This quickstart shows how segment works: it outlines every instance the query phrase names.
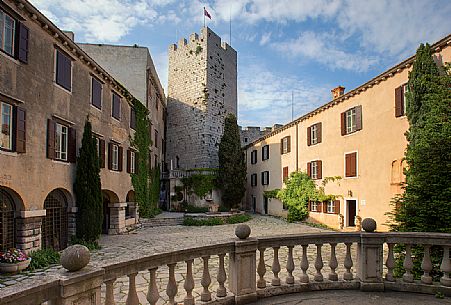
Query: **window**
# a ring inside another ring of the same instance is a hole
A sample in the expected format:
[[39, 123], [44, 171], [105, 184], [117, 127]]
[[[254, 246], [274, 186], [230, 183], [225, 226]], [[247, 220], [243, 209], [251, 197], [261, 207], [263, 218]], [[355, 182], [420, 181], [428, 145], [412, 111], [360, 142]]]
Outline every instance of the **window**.
[[14, 56], [14, 50], [16, 21], [10, 16], [4, 12], [0, 10], [0, 48], [7, 53], [12, 56]]
[[266, 145], [262, 147], [262, 161], [269, 159], [269, 145]]
[[248, 142], [248, 138], [246, 136], [244, 139], [244, 143], [247, 143]]
[[122, 147], [117, 144], [114, 142], [110, 142], [108, 146], [108, 167], [110, 170], [117, 171], [122, 171], [122, 167], [123, 151]]
[[331, 200], [327, 202], [327, 213], [335, 213], [335, 206], [333, 201]]
[[312, 161], [307, 163], [307, 174], [314, 180], [318, 179], [322, 179], [322, 161], [320, 160], [315, 160], [317, 161]]
[[155, 170], [159, 165], [159, 161], [158, 156], [159, 155], [155, 154], [154, 162], [154, 166]]
[[281, 143], [281, 154], [285, 154], [290, 152], [291, 150], [291, 137], [289, 136], [282, 138]]
[[136, 127], [136, 113], [134, 108], [132, 106], [130, 109], [130, 128], [134, 129], [135, 131]]
[[6, 103], [0, 103], [1, 107], [1, 115], [0, 119], [1, 121], [0, 148], [8, 150], [12, 150], [13, 148], [13, 126], [12, 122], [13, 114], [13, 106]]
[[308, 203], [310, 203], [310, 211], [315, 212], [320, 212], [320, 208], [321, 206], [317, 203], [319, 202], [312, 201]]
[[118, 165], [119, 153], [119, 149], [117, 145], [113, 145], [112, 158], [112, 169], [114, 170], [118, 170]]
[[408, 93], [408, 88], [407, 83], [400, 86], [395, 89], [395, 117], [398, 117], [405, 116], [407, 107], [406, 102], [407, 102], [406, 95], [407, 91]]
[[55, 159], [58, 160], [67, 161], [68, 143], [68, 128], [67, 126], [56, 123], [56, 127], [55, 148]]
[[95, 137], [96, 141], [96, 148], [98, 153], [100, 169], [105, 167], [105, 142], [104, 140], [97, 137]]
[[257, 174], [252, 174], [251, 177], [251, 186], [253, 186], [253, 187], [257, 185]]
[[155, 134], [154, 145], [157, 149], [158, 147], [158, 131], [156, 130], [155, 129], [154, 134]]
[[269, 171], [265, 171], [261, 173], [262, 186], [263, 185], [269, 185]]
[[287, 167], [283, 167], [283, 182], [284, 182], [288, 179], [289, 173], [288, 165]]
[[120, 107], [121, 107], [120, 103], [121, 99], [117, 94], [113, 92], [112, 95], [112, 117], [117, 118], [115, 119], [120, 120], [121, 116], [121, 111]]
[[130, 149], [128, 150], [127, 151], [127, 173], [136, 173], [136, 164], [137, 164], [136, 152]]
[[322, 123], [317, 123], [307, 128], [307, 144], [308, 146], [317, 144], [322, 142]]
[[96, 108], [101, 109], [102, 105], [102, 83], [98, 80], [96, 78], [92, 77], [91, 92], [91, 104], [96, 107]]
[[345, 177], [357, 177], [357, 152], [355, 152], [351, 153], [345, 154]]
[[342, 113], [341, 114], [341, 134], [344, 135], [350, 134], [362, 129], [362, 106], [356, 106]]
[[325, 212], [331, 214], [339, 214], [340, 212], [340, 200], [331, 200], [326, 202], [325, 203]]
[[256, 164], [257, 162], [257, 150], [253, 150], [251, 153], [251, 164]]
[[65, 89], [69, 91], [71, 91], [72, 79], [72, 62], [70, 58], [60, 50], [56, 50], [56, 80], [55, 78], [56, 83]]

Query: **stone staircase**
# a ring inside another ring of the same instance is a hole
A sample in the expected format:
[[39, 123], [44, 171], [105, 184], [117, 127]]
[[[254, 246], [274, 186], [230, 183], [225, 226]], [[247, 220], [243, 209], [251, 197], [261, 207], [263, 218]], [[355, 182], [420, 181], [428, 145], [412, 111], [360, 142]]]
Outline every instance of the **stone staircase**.
[[173, 226], [182, 225], [184, 220], [184, 214], [182, 213], [177, 213], [171, 214], [167, 213], [163, 213], [163, 214], [158, 215], [154, 218], [145, 218], [147, 219], [141, 218], [140, 221], [141, 225], [142, 223], [142, 228], [156, 227], [169, 226]]

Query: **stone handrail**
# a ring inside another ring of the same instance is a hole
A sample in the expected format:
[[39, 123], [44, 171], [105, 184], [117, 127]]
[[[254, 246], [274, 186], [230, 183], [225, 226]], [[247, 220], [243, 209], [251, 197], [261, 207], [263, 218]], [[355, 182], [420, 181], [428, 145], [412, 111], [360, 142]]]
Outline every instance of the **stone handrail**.
[[[114, 282], [119, 278], [128, 276], [129, 286], [126, 305], [139, 305], [135, 279], [138, 272], [147, 272], [150, 278], [146, 297], [148, 304], [157, 304], [163, 292], [159, 291], [156, 282], [158, 268], [168, 269], [166, 292], [169, 303], [195, 304], [193, 293], [195, 286], [193, 264], [193, 259], [202, 259], [202, 270], [197, 278], [201, 278], [202, 292], [199, 299], [208, 304], [246, 304], [268, 296], [305, 291], [332, 289], [359, 289], [363, 291], [382, 291], [386, 290], [420, 292], [434, 294], [438, 292], [451, 296], [451, 265], [449, 255], [451, 244], [451, 234], [429, 233], [374, 233], [360, 232], [344, 233], [338, 232], [299, 234], [267, 237], [249, 238], [250, 229], [243, 224], [236, 228], [246, 229], [236, 233], [240, 238], [223, 243], [148, 256], [99, 268], [89, 267], [74, 273], [62, 272], [60, 276], [47, 279], [45, 283], [19, 287], [11, 286], [0, 290], [0, 304], [40, 304], [48, 300], [50, 304], [66, 304], [115, 305]], [[433, 283], [430, 273], [432, 269], [430, 252], [432, 245], [444, 250], [440, 269], [443, 273], [439, 283]], [[424, 247], [424, 253], [421, 265], [424, 273], [420, 281], [415, 281], [412, 274], [413, 266], [412, 249], [414, 245]], [[393, 276], [395, 258], [393, 248], [400, 244], [405, 247], [404, 274], [399, 280]], [[176, 264], [184, 264], [185, 269], [183, 287], [177, 284], [174, 271]], [[218, 256], [219, 262], [217, 270], [213, 273], [208, 261], [213, 256]], [[272, 252], [272, 267], [267, 270], [264, 256]], [[105, 285], [105, 298], [101, 300], [101, 285]], [[337, 248], [342, 246], [344, 257], [337, 255]], [[216, 291], [211, 291], [210, 287], [212, 282], [218, 283]], [[267, 271], [273, 274], [269, 280], [265, 278]], [[315, 271], [312, 275], [307, 272], [313, 267]], [[285, 262], [283, 267], [280, 260], [281, 254]], [[184, 289], [184, 294], [177, 294], [179, 289]], [[327, 270], [323, 270], [325, 266], [323, 259], [327, 262]], [[286, 276], [280, 279], [282, 269]], [[226, 271], [227, 255], [229, 267]], [[295, 270], [300, 276], [292, 275]], [[325, 255], [326, 248], [331, 250]], [[383, 264], [387, 267], [384, 273]], [[343, 272], [339, 270], [343, 266]]]

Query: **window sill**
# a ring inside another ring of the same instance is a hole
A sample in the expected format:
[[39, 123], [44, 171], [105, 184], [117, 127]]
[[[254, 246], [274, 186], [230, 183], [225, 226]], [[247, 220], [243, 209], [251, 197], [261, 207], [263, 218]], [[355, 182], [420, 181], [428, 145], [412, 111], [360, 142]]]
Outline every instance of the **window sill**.
[[70, 95], [72, 95], [72, 92], [69, 90], [65, 88], [60, 85], [55, 81], [53, 81], [54, 86], [62, 90]]
[[344, 134], [346, 135], [342, 135], [342, 137], [346, 137], [351, 136], [357, 133], [363, 129], [359, 129], [361, 130], [357, 130], [350, 133]]
[[122, 173], [122, 171], [117, 170], [109, 169], [109, 172], [114, 173]]
[[114, 120], [112, 121], [115, 121], [119, 123], [121, 123], [120, 117], [119, 119], [112, 116], [110, 117]]
[[355, 179], [359, 178], [358, 174], [357, 176], [344, 176], [344, 179]]
[[0, 50], [0, 55], [6, 58], [17, 65], [20, 65], [21, 63], [20, 61], [15, 58], [11, 55], [2, 50]]
[[68, 166], [72, 163], [67, 162], [69, 161], [61, 160], [52, 160], [52, 163], [64, 165]]
[[102, 110], [103, 109], [99, 108], [91, 103], [90, 105], [91, 107], [92, 108], [100, 112], [102, 112]]
[[15, 156], [13, 157], [20, 155], [16, 152], [0, 148], [0, 154], [6, 155], [9, 156]]

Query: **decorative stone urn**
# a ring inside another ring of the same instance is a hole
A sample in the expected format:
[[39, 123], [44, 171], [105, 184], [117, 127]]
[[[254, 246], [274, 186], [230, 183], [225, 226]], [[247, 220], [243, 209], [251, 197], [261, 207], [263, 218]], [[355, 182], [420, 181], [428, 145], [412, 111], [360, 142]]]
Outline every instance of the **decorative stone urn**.
[[83, 268], [89, 263], [90, 259], [90, 253], [88, 248], [82, 245], [77, 244], [68, 247], [62, 252], [60, 261], [62, 266], [70, 272], [77, 271]]

